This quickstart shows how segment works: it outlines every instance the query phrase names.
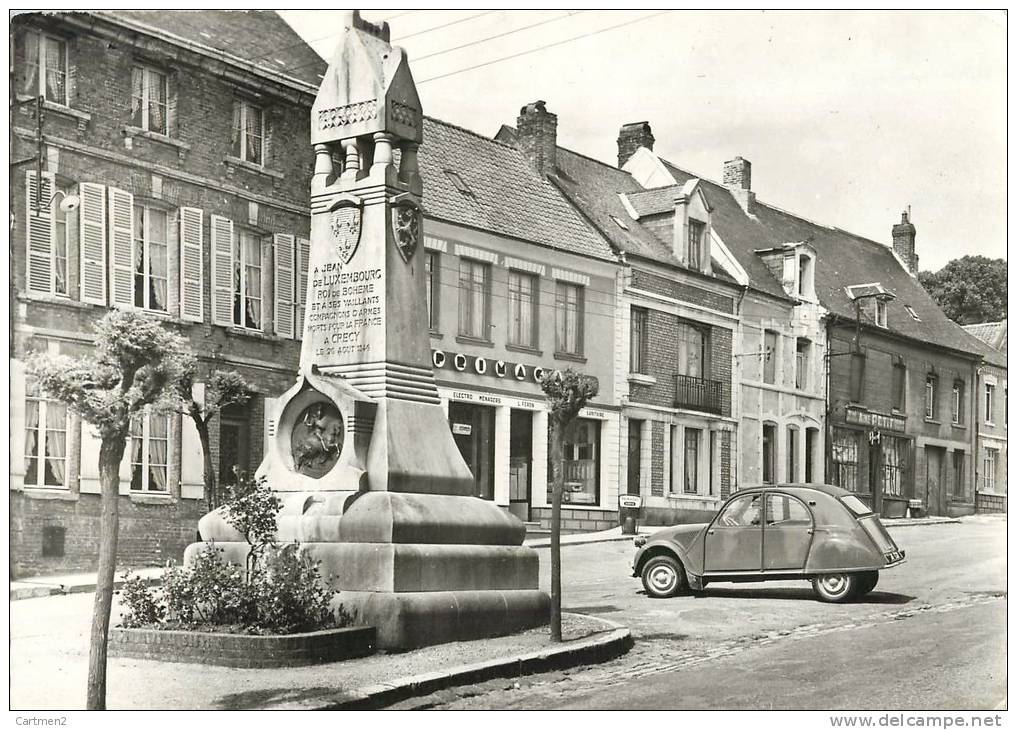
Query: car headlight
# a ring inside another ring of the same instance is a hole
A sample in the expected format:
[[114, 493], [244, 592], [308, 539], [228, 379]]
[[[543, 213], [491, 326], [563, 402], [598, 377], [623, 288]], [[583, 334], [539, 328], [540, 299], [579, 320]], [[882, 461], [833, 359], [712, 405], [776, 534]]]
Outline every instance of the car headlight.
[[634, 545], [638, 548], [643, 546], [647, 542], [647, 538], [644, 536], [637, 536], [634, 540]]

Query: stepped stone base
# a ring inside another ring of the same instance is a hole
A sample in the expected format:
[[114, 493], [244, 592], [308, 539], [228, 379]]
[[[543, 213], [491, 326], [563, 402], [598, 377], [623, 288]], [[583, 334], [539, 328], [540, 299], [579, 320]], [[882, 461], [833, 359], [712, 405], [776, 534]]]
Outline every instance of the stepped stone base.
[[410, 649], [455, 641], [471, 640], [505, 635], [548, 624], [550, 613], [549, 595], [539, 590], [465, 590], [400, 593], [345, 591], [338, 594], [333, 601], [333, 608], [352, 614], [356, 623], [374, 626], [377, 632], [377, 647], [383, 649]]

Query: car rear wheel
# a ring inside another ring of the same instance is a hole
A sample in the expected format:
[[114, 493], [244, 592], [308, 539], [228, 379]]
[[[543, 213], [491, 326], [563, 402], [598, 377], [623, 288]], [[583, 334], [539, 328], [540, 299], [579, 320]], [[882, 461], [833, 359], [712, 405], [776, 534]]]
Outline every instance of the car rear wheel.
[[665, 598], [675, 596], [686, 584], [686, 578], [684, 570], [679, 561], [669, 555], [658, 555], [649, 559], [643, 567], [641, 574], [642, 582], [647, 594], [652, 597]]
[[859, 597], [863, 596], [871, 592], [878, 583], [879, 575], [879, 571], [870, 571], [859, 575], [858, 585], [856, 595]]
[[812, 582], [814, 590], [820, 600], [826, 602], [840, 603], [848, 601], [854, 596], [859, 585], [859, 575], [850, 573], [832, 573], [815, 577]]

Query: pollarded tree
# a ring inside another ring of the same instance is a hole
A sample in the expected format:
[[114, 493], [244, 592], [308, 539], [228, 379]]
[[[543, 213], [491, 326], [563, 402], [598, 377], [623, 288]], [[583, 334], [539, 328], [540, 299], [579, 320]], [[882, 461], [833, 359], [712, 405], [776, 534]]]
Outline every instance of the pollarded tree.
[[148, 408], [156, 412], [179, 411], [179, 382], [193, 366], [184, 338], [168, 330], [155, 319], [130, 311], [112, 311], [96, 323], [95, 357], [73, 358], [67, 356], [37, 355], [28, 360], [29, 370], [37, 379], [41, 390], [48, 397], [63, 403], [93, 427], [100, 439], [99, 466], [101, 493], [100, 538], [96, 587], [91, 631], [86, 709], [105, 709], [107, 648], [117, 549], [120, 466], [131, 431], [132, 420]]
[[569, 368], [565, 370], [555, 370], [546, 374], [541, 383], [542, 390], [548, 398], [550, 439], [550, 458], [552, 474], [551, 559], [551, 609], [550, 624], [552, 641], [562, 642], [561, 621], [561, 564], [560, 547], [561, 525], [560, 518], [562, 497], [564, 486], [563, 459], [565, 433], [589, 401], [597, 395], [599, 388], [598, 380], [582, 375]]
[[216, 509], [221, 503], [211, 451], [209, 424], [212, 419], [226, 408], [233, 405], [244, 405], [251, 397], [251, 387], [237, 371], [225, 371], [213, 370], [207, 377], [203, 403], [200, 403], [192, 397], [192, 387], [196, 374], [196, 368], [192, 367], [180, 381], [180, 393], [184, 406], [184, 412], [192, 419], [198, 433], [203, 453], [203, 475], [205, 495], [208, 511]]

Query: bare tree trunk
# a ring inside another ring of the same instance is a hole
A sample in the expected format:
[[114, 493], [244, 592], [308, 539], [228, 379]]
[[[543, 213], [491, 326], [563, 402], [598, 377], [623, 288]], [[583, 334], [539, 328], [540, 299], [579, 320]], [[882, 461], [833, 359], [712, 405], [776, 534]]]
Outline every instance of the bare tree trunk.
[[563, 488], [563, 429], [557, 418], [552, 417], [550, 421], [551, 437], [552, 497], [551, 532], [551, 592], [550, 631], [552, 641], [562, 642], [561, 617], [561, 559], [560, 548], [561, 526], [561, 507]]
[[207, 506], [207, 510], [211, 512], [219, 506], [215, 471], [211, 451], [208, 423], [201, 418], [191, 416], [195, 423], [203, 453], [203, 479]]
[[119, 468], [125, 450], [126, 438], [119, 436], [114, 438], [104, 437], [100, 446], [99, 466], [101, 493], [100, 539], [96, 588], [90, 638], [86, 708], [90, 710], [106, 710], [106, 680], [108, 636], [115, 575], [118, 531]]

